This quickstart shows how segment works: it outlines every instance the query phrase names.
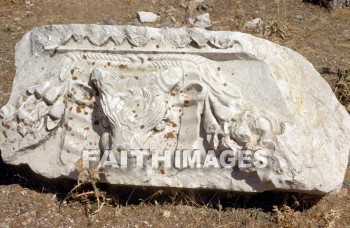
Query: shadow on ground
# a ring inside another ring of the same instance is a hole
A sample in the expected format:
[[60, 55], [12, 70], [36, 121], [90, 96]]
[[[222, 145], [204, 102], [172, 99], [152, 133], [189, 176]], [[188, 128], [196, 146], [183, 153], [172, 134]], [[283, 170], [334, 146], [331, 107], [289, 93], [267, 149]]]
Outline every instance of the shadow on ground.
[[[98, 188], [105, 193], [107, 198], [114, 200], [114, 203], [121, 205], [137, 205], [141, 203], [154, 204], [161, 204], [166, 203], [187, 205], [200, 207], [207, 206], [221, 210], [234, 209], [247, 209], [256, 208], [267, 212], [271, 212], [274, 206], [278, 206], [287, 205], [295, 210], [301, 210], [308, 209], [315, 205], [322, 198], [318, 196], [297, 193], [273, 192], [268, 192], [252, 194], [245, 194], [227, 191], [208, 190], [200, 189], [195, 190], [191, 189], [160, 188], [148, 187], [140, 187], [113, 185], [99, 183]], [[65, 197], [76, 184], [76, 181], [66, 178], [61, 178], [49, 179], [35, 173], [26, 165], [21, 165], [17, 166], [5, 164], [0, 156], [0, 185], [10, 185], [17, 184], [24, 188], [30, 189], [40, 193], [51, 193], [56, 195], [57, 199], [61, 200], [65, 199]], [[92, 186], [87, 185], [80, 189], [83, 192], [92, 190]]]

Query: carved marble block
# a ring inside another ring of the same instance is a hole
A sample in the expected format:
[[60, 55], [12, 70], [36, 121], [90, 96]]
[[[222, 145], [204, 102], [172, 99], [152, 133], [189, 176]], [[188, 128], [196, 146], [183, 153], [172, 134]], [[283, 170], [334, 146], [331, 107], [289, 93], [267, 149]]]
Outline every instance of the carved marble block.
[[10, 100], [0, 111], [0, 144], [2, 160], [10, 164], [28, 164], [34, 172], [49, 178], [63, 176], [77, 178], [79, 167], [98, 170], [100, 181], [115, 184], [193, 188], [204, 188], [251, 192], [260, 192], [270, 190], [306, 192], [316, 194], [325, 194], [338, 191], [341, 186], [347, 165], [350, 146], [350, 117], [334, 96], [329, 86], [306, 59], [292, 50], [253, 36], [237, 32], [208, 31], [200, 29], [179, 29], [124, 26], [74, 25], [54, 25], [36, 28], [24, 36], [16, 48], [16, 63], [17, 71]]

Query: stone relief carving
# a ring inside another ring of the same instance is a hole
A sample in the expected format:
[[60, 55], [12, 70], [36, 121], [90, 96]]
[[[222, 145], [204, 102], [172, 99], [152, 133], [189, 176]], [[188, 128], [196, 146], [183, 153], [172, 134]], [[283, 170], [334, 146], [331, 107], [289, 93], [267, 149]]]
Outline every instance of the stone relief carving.
[[[67, 165], [73, 157], [78, 160], [83, 150], [97, 147], [102, 150], [147, 149], [156, 147], [149, 142], [157, 138], [174, 139], [176, 145], [188, 135], [194, 135], [195, 140], [203, 130], [205, 144], [209, 146], [203, 148], [221, 151], [228, 149], [249, 149], [254, 151], [264, 147], [272, 153], [275, 148], [275, 136], [283, 134], [283, 123], [267, 113], [259, 112], [258, 108], [247, 106], [242, 99], [239, 89], [223, 78], [220, 67], [210, 60], [200, 56], [171, 54], [147, 55], [142, 54], [116, 55], [98, 53], [68, 54], [69, 55], [58, 67], [54, 69], [49, 80], [30, 87], [18, 102], [18, 107], [6, 106], [3, 110], [7, 125], [11, 136], [5, 142], [12, 145], [12, 152], [24, 151], [29, 148], [37, 146], [49, 138], [56, 129], [62, 128], [63, 132], [61, 161]], [[189, 133], [181, 130], [182, 118], [187, 118], [187, 122], [197, 124]], [[75, 68], [80, 62], [86, 62], [91, 66], [89, 70], [82, 72]], [[193, 142], [181, 143], [190, 145], [189, 149], [193, 149]], [[190, 109], [191, 113], [184, 113], [184, 109]]]
[[[115, 184], [125, 184], [228, 189], [240, 191], [261, 191], [273, 189], [312, 191], [323, 193], [339, 188], [331, 183], [319, 186], [316, 179], [306, 183], [304, 175], [322, 172], [315, 158], [321, 156], [335, 162], [327, 152], [337, 143], [331, 140], [328, 144], [320, 143], [331, 127], [338, 124], [335, 119], [330, 120], [323, 116], [321, 111], [314, 115], [305, 108], [334, 110], [323, 102], [331, 97], [318, 93], [313, 84], [305, 90], [301, 90], [300, 79], [307, 71], [317, 82], [319, 75], [301, 57], [274, 44], [244, 34], [225, 32], [211, 32], [199, 29], [159, 29], [143, 27], [120, 26], [66, 25], [40, 27], [27, 34], [17, 47], [18, 53], [16, 59], [18, 70], [13, 93], [8, 104], [0, 109], [0, 146], [5, 163], [27, 163], [38, 172], [50, 177], [73, 176], [76, 163], [82, 156], [83, 151], [99, 151], [99, 158], [106, 151], [115, 151], [118, 160], [122, 150], [139, 149], [163, 151], [170, 150], [175, 157], [175, 150], [199, 150], [202, 156], [212, 149], [217, 157], [227, 150], [238, 151], [254, 151], [264, 150], [268, 165], [264, 168], [249, 167], [213, 170], [195, 170], [178, 168], [160, 171], [148, 166], [140, 170], [123, 172], [107, 170], [103, 181]], [[346, 145], [348, 134], [342, 137], [340, 128], [332, 133]], [[299, 63], [304, 67], [294, 68], [286, 59]], [[328, 91], [325, 83], [321, 81], [316, 85], [326, 87], [321, 91]], [[129, 163], [135, 166], [136, 158], [132, 157]], [[338, 114], [345, 119], [345, 111]], [[317, 156], [313, 154], [312, 150], [319, 151]], [[313, 91], [314, 99], [307, 90]], [[316, 130], [321, 126], [326, 130]], [[331, 172], [322, 173], [325, 177]], [[338, 156], [346, 157], [344, 152]], [[337, 163], [339, 167], [347, 167]]]

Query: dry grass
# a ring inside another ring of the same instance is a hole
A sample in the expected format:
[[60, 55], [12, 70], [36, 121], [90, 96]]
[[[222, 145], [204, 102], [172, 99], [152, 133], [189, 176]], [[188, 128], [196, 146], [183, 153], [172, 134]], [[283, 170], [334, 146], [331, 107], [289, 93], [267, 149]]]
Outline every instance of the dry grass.
[[[85, 168], [81, 159], [76, 163], [76, 168], [79, 173], [77, 183], [61, 201], [59, 205], [59, 209], [63, 203], [78, 203], [83, 205], [85, 209], [85, 214], [88, 216], [95, 214], [101, 211], [103, 207], [106, 203], [106, 192], [101, 191], [96, 184], [98, 182], [100, 173], [97, 168]], [[89, 190], [89, 187], [92, 188], [92, 190]]]
[[342, 103], [349, 113], [350, 113], [350, 69], [348, 70], [338, 70], [338, 72], [337, 74], [339, 78], [335, 86], [334, 92], [340, 102]]

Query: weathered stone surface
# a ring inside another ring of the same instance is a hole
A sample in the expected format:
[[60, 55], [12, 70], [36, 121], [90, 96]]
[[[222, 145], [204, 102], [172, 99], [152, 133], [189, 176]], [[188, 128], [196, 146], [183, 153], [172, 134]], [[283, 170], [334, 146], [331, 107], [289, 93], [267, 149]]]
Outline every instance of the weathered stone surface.
[[[336, 99], [328, 85], [305, 58], [291, 50], [265, 40], [237, 32], [220, 32], [197, 29], [162, 29], [126, 26], [72, 25], [59, 25], [35, 28], [18, 43], [16, 49], [16, 63], [17, 71], [10, 100], [0, 111], [0, 141], [1, 155], [4, 161], [11, 164], [27, 164], [36, 172], [49, 178], [61, 176], [77, 178], [77, 168], [82, 161], [84, 167], [92, 169], [98, 164], [103, 167], [100, 181], [116, 184], [222, 189], [249, 192], [259, 192], [269, 190], [296, 191], [323, 194], [339, 191], [347, 165], [350, 146], [350, 116]], [[199, 162], [194, 169], [183, 164], [183, 157], [198, 153]], [[154, 163], [166, 149], [165, 162], [158, 167]], [[222, 167], [231, 160], [236, 161], [234, 165]], [[124, 151], [129, 151], [127, 160], [123, 160]], [[219, 164], [218, 159], [231, 154]], [[103, 160], [107, 157], [105, 164], [94, 160]]]

